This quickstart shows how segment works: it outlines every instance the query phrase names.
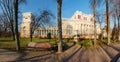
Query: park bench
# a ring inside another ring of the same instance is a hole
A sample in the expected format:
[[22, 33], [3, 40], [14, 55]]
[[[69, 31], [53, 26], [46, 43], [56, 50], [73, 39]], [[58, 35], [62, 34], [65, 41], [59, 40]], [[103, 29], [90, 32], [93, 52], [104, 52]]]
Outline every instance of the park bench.
[[51, 50], [51, 44], [48, 42], [29, 42], [28, 44], [28, 48], [26, 49], [33, 50]]

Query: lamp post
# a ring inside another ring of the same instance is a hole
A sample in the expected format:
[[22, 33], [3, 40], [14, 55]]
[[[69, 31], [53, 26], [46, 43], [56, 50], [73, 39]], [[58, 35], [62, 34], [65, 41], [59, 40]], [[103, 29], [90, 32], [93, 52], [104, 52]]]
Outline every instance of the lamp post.
[[75, 30], [75, 34], [74, 41], [77, 42], [79, 41], [78, 32], [78, 25], [77, 23]]

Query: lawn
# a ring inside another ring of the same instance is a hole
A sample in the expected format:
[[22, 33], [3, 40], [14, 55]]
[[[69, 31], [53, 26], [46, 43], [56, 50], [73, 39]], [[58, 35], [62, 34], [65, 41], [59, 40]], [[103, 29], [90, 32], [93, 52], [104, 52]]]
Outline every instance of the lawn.
[[[15, 50], [16, 49], [16, 45], [15, 41], [11, 40], [13, 39], [9, 37], [5, 38], [0, 38], [0, 50], [1, 48], [4, 49]], [[57, 39], [43, 39], [37, 38], [33, 38], [33, 42], [49, 42], [53, 45], [57, 45], [58, 41]], [[83, 47], [88, 48], [93, 46], [92, 43], [93, 40], [85, 39], [87, 40], [81, 40], [75, 44], [81, 45]], [[29, 40], [31, 39], [27, 38], [20, 38], [20, 44], [22, 49], [26, 48], [28, 44], [30, 41]], [[98, 40], [99, 43], [101, 43], [101, 45], [106, 45], [107, 43], [107, 39], [102, 39], [104, 40]], [[72, 39], [65, 39], [63, 40], [69, 43], [74, 43], [74, 40]], [[115, 43], [112, 41], [111, 39], [111, 43]]]
[[[0, 38], [0, 48], [4, 49], [15, 50], [16, 45], [15, 41], [11, 40], [13, 39], [9, 37], [7, 38]], [[33, 42], [50, 42], [53, 46], [53, 44], [57, 44], [58, 40], [57, 42], [57, 39], [43, 39], [37, 38], [33, 38]], [[20, 38], [20, 44], [22, 49], [27, 47], [28, 43], [30, 42], [29, 39], [30, 38]]]

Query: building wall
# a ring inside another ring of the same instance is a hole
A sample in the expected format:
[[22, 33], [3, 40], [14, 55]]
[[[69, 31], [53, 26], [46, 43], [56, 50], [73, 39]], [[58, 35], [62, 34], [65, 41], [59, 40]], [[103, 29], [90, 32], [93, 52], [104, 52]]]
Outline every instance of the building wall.
[[33, 15], [32, 14], [31, 12], [25, 12], [27, 13], [23, 13], [22, 22], [20, 29], [20, 37], [28, 37], [26, 38], [30, 37], [30, 24], [32, 20]]
[[[67, 36], [72, 37], [76, 34], [76, 29], [78, 34], [78, 35], [85, 36], [90, 36], [94, 34], [94, 23], [93, 16], [89, 14], [85, 14], [80, 11], [76, 11], [72, 17], [68, 19], [69, 18], [64, 18], [62, 19], [63, 31], [63, 36], [65, 37], [69, 37]], [[97, 34], [100, 34], [100, 25], [98, 24], [96, 24], [97, 32], [96, 30]], [[71, 29], [69, 28], [68, 27], [68, 26], [73, 27]]]
[[[94, 25], [93, 16], [88, 14], [85, 14], [80, 11], [76, 11], [71, 18], [62, 18], [62, 32], [63, 38], [72, 38], [76, 33], [82, 37], [83, 36], [90, 36], [94, 34]], [[29, 37], [30, 35], [30, 23], [32, 22], [32, 18], [33, 16], [31, 12], [26, 12], [28, 13], [23, 13], [23, 21], [21, 25], [21, 30], [20, 34], [21, 32], [21, 37]], [[57, 36], [58, 31], [58, 27], [54, 26], [50, 26], [52, 27], [39, 27], [34, 33], [34, 37], [43, 37], [41, 38], [47, 37], [47, 34], [50, 33], [51, 33], [53, 38], [56, 38]], [[97, 25], [97, 34], [100, 34], [100, 28], [99, 24], [95, 24]], [[25, 29], [26, 31], [28, 32], [24, 33]]]

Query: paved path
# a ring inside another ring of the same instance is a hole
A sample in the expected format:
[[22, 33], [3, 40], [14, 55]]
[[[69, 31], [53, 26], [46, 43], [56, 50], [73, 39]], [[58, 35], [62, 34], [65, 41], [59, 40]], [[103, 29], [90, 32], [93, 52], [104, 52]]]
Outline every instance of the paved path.
[[76, 45], [72, 47], [67, 50], [61, 54], [58, 54], [54, 52], [48, 51], [28, 51], [20, 53], [15, 52], [2, 49], [0, 49], [0, 62], [5, 62], [9, 61], [18, 62], [27, 62], [25, 61], [29, 62], [27, 61], [32, 62], [61, 62], [66, 59], [63, 58], [69, 58], [67, 57], [71, 56], [71, 54], [76, 52], [76, 50], [77, 50], [81, 47]]
[[116, 44], [104, 47], [100, 47], [92, 49], [93, 48], [89, 49], [81, 48], [80, 46], [76, 45], [67, 50], [61, 54], [57, 54], [53, 52], [47, 51], [29, 51], [22, 53], [18, 53], [2, 49], [0, 49], [0, 62], [12, 61], [17, 62], [29, 62], [27, 61], [32, 62], [120, 62], [120, 57], [119, 59], [120, 55], [120, 43], [119, 43], [117, 44]]
[[18, 53], [6, 50], [2, 49], [0, 49], [0, 60], [1, 62], [4, 61], [9, 61], [17, 59], [20, 55]]
[[92, 49], [89, 49], [81, 48], [74, 56], [70, 57], [72, 58], [67, 61], [68, 62], [120, 62], [120, 57], [119, 59], [120, 55], [120, 43], [119, 43], [117, 44], [116, 44], [104, 47], [100, 47]]
[[42, 58], [40, 57], [44, 58], [44, 56], [50, 55], [54, 53], [47, 51], [28, 51], [20, 53], [15, 52], [2, 49], [0, 49], [0, 62], [13, 61], [17, 61], [15, 62], [21, 61], [19, 62], [24, 61], [33, 61], [37, 59], [38, 58]]

